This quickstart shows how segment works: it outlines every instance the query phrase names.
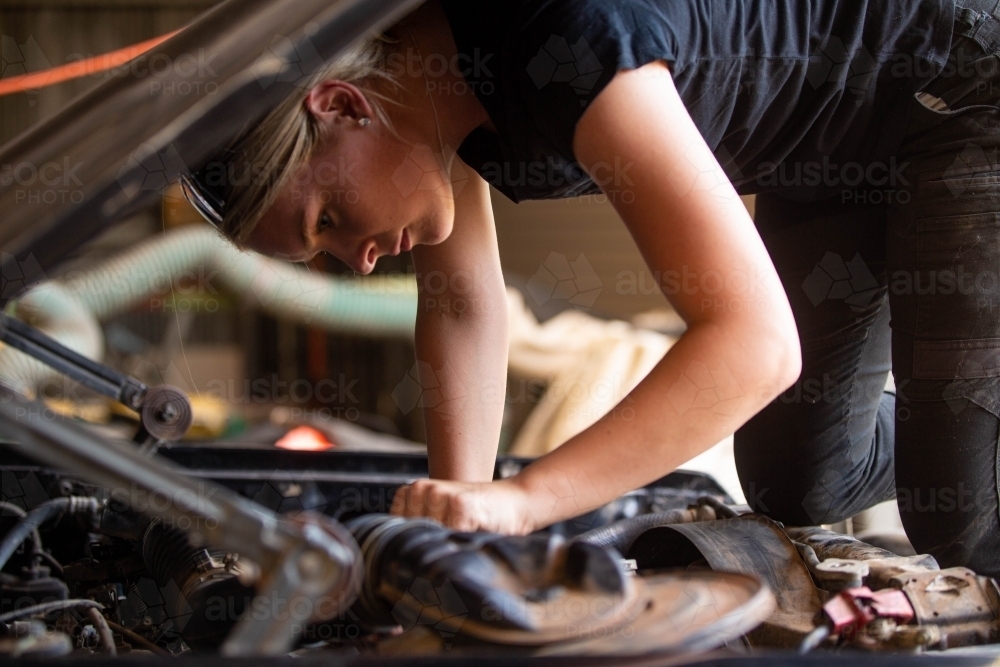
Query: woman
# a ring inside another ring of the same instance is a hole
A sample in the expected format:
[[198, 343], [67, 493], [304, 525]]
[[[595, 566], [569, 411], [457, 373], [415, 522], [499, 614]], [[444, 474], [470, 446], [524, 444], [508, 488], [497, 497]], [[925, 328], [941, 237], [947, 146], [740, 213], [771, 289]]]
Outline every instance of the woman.
[[[1000, 110], [1000, 11], [996, 0], [786, 0], [523, 0], [514, 3], [435, 0], [378, 39], [344, 57], [236, 142], [225, 158], [188, 183], [188, 189], [216, 219], [223, 232], [242, 246], [298, 262], [325, 250], [366, 275], [379, 257], [411, 250], [422, 297], [434, 275], [435, 298], [421, 298], [416, 328], [416, 357], [435, 374], [444, 398], [461, 398], [461, 411], [427, 410], [430, 480], [417, 482], [396, 494], [395, 513], [433, 517], [460, 529], [523, 533], [581, 514], [668, 473], [734, 431], [740, 481], [753, 508], [789, 524], [828, 524], [897, 495], [907, 532], [917, 550], [934, 554], [944, 566], [967, 565], [984, 574], [999, 575], [1000, 306], [996, 275], [1000, 258]], [[507, 350], [505, 301], [488, 185], [517, 200], [603, 192], [613, 203], [655, 276], [685, 276], [662, 287], [688, 325], [687, 332], [619, 408], [513, 478], [489, 484], [501, 422]], [[755, 225], [736, 194], [758, 193]], [[891, 363], [898, 394], [883, 393]], [[460, 299], [471, 306], [459, 313], [445, 305]]]

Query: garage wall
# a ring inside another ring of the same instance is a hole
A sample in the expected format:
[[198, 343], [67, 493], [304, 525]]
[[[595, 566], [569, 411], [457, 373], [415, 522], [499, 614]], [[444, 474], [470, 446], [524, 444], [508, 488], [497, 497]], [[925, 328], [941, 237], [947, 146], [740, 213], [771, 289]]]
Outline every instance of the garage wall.
[[[521, 286], [534, 280], [535, 289], [528, 289], [527, 304], [543, 317], [571, 305], [600, 316], [628, 319], [646, 311], [670, 308], [657, 286], [658, 282], [647, 267], [627, 229], [609, 203], [589, 198], [560, 201], [527, 202], [515, 204], [495, 191], [493, 197], [501, 255], [508, 282]], [[569, 264], [572, 274], [588, 292], [577, 293], [571, 300], [543, 290], [552, 268]], [[753, 198], [744, 198], [744, 202], [753, 214]]]
[[[158, 36], [181, 27], [216, 1], [210, 0], [0, 0], [0, 37], [4, 45], [0, 57], [0, 79], [28, 71], [37, 71], [101, 54]], [[54, 113], [75, 97], [103, 81], [107, 75], [99, 74], [31, 93], [0, 97], [0, 143], [4, 143], [37, 121]]]

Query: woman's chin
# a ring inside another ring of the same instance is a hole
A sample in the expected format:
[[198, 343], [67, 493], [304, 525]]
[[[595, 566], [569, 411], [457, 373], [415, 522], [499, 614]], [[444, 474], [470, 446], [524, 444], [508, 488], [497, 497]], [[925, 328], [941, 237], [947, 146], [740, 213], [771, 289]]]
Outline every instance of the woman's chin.
[[433, 246], [444, 242], [449, 238], [453, 229], [453, 224], [439, 223], [426, 227], [420, 237], [419, 244]]

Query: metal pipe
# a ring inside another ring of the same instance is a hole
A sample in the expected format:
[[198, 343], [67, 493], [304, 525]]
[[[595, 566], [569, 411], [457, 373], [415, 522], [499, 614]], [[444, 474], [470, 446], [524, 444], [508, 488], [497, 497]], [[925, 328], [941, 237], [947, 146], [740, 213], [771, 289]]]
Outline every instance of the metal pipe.
[[0, 623], [5, 623], [24, 617], [42, 613], [48, 613], [61, 610], [79, 608], [89, 608], [104, 609], [103, 605], [93, 600], [81, 599], [72, 599], [68, 600], [59, 600], [43, 603], [29, 607], [25, 607], [0, 615]]

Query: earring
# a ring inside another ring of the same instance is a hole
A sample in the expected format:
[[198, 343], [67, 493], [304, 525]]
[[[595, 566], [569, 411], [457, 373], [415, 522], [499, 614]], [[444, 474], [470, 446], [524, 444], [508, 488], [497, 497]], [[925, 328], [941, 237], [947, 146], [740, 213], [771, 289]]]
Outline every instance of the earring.
[[367, 117], [363, 117], [358, 120], [358, 122], [359, 126], [363, 128], [369, 126], [371, 123], [371, 119]]

